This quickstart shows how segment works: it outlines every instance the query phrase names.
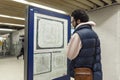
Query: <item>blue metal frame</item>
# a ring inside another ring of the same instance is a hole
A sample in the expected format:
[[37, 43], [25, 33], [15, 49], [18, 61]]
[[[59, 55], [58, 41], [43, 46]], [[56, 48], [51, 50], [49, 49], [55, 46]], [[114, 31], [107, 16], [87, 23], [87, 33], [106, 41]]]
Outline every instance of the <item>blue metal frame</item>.
[[[69, 24], [71, 24], [70, 20], [70, 16], [63, 14], [62, 14], [55, 12], [43, 9], [31, 6], [29, 6], [28, 9], [28, 53], [27, 57], [28, 55], [27, 60], [27, 80], [33, 80], [33, 58], [34, 54], [33, 56], [34, 52], [33, 53], [34, 49], [33, 51], [34, 47], [33, 49], [34, 44], [33, 46], [34, 40], [34, 13], [38, 13], [42, 14], [56, 17], [66, 19], [68, 20], [68, 41], [69, 41], [71, 34], [71, 25]], [[68, 80], [70, 79], [65, 79]]]

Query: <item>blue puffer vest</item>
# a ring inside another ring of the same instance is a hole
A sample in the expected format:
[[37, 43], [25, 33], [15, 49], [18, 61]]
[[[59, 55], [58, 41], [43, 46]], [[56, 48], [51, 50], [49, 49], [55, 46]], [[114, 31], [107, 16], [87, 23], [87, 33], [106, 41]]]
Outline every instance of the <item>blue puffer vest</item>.
[[74, 68], [87, 67], [92, 69], [93, 73], [93, 79], [96, 80], [102, 80], [102, 74], [101, 59], [101, 55], [100, 42], [97, 35], [92, 29], [91, 25], [87, 24], [83, 25], [82, 25], [77, 28], [73, 33], [73, 34], [76, 33], [78, 34], [81, 40], [82, 46], [81, 50], [79, 52], [78, 56], [70, 62], [69, 68], [69, 72], [71, 77], [74, 77]]

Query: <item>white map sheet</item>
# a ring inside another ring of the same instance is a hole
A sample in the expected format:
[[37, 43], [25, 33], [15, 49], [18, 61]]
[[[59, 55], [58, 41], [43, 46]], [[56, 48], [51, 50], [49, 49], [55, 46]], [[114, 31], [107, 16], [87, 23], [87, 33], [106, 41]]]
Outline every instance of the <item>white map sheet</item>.
[[50, 72], [51, 70], [51, 54], [49, 53], [42, 53], [38, 54], [35, 54], [34, 57], [34, 74], [39, 74], [47, 72]]
[[59, 21], [47, 19], [45, 18], [40, 18], [38, 22], [38, 30], [39, 34], [38, 32], [38, 36], [37, 40], [38, 38], [38, 43], [39, 47], [43, 48], [47, 48], [60, 47], [63, 45], [63, 31], [64, 33], [63, 28], [63, 23]]
[[66, 64], [66, 60], [64, 52], [63, 51], [59, 53], [53, 53], [52, 60], [53, 61], [52, 64], [52, 68], [55, 69], [59, 69], [66, 66], [65, 62]]
[[[34, 16], [35, 16], [34, 19], [34, 49], [35, 53], [39, 53], [39, 51], [45, 52], [49, 52], [53, 50], [54, 49], [61, 49], [65, 47], [67, 43], [66, 44], [67, 40], [67, 31], [68, 21], [66, 19], [55, 17], [50, 16], [42, 14], [35, 13]], [[48, 50], [43, 50], [46, 49]]]

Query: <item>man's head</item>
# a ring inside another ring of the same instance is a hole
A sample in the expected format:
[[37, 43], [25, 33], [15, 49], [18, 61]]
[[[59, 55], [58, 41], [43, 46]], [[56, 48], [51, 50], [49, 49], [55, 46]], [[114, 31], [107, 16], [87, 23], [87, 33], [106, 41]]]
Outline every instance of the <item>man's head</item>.
[[84, 22], [88, 22], [89, 20], [89, 18], [87, 14], [84, 10], [77, 9], [73, 11], [71, 15], [71, 22], [74, 28], [76, 28], [77, 25]]

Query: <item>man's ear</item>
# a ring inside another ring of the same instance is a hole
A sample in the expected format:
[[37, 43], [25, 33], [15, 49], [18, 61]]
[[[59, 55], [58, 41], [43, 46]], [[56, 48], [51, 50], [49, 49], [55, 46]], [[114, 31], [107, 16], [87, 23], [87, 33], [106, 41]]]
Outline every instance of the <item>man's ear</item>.
[[77, 24], [80, 24], [80, 19], [78, 19], [77, 22]]

